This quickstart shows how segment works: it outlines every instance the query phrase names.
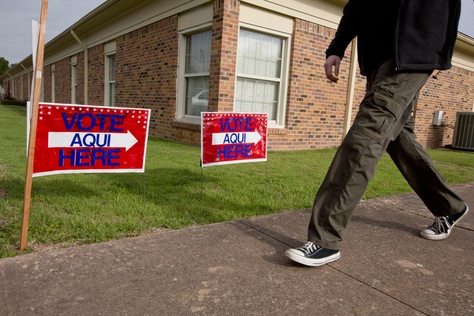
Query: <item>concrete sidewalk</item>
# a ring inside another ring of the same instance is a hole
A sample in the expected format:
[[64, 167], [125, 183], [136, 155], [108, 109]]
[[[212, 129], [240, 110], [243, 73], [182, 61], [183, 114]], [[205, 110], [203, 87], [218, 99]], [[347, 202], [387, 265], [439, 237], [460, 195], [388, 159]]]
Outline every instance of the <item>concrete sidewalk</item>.
[[164, 231], [151, 235], [65, 249], [51, 249], [36, 253], [0, 260], [0, 314], [4, 316], [17, 315], [257, 315], [474, 315], [474, 182], [453, 187], [471, 207], [470, 212], [446, 241], [430, 241], [419, 237], [419, 231], [432, 223], [431, 216], [422, 203], [413, 193], [361, 202], [345, 234], [345, 239], [341, 246], [341, 259], [322, 267], [309, 268], [293, 263], [282, 254], [289, 247], [300, 246], [306, 239], [306, 228], [309, 218], [309, 210], [283, 212], [275, 215], [171, 231]]

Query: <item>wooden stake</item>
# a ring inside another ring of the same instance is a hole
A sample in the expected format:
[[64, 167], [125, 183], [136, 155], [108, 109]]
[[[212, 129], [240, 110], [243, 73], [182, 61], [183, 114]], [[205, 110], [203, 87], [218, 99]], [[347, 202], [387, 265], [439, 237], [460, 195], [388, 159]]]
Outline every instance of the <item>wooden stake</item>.
[[40, 95], [42, 76], [44, 54], [44, 50], [46, 27], [48, 0], [42, 0], [40, 24], [40, 30], [38, 39], [38, 43], [36, 59], [36, 66], [34, 70], [34, 87], [32, 105], [32, 112], [30, 133], [27, 162], [27, 167], [25, 181], [24, 202], [23, 217], [20, 240], [20, 249], [21, 251], [25, 250], [27, 243], [28, 222], [29, 220], [31, 196], [32, 180], [34, 157], [36, 141], [36, 134], [38, 114], [38, 110]]

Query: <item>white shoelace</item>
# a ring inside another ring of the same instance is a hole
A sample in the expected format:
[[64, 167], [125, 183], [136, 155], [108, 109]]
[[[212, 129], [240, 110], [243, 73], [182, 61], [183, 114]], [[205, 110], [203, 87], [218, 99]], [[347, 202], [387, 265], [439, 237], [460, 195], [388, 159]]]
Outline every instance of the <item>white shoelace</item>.
[[436, 216], [435, 221], [429, 228], [431, 230], [432, 230], [437, 233], [447, 233], [451, 226], [447, 220], [447, 217], [437, 217]]
[[304, 253], [304, 254], [308, 254], [314, 252], [318, 249], [320, 248], [320, 247], [316, 245], [312, 242], [308, 242], [303, 246], [296, 249], [298, 250]]

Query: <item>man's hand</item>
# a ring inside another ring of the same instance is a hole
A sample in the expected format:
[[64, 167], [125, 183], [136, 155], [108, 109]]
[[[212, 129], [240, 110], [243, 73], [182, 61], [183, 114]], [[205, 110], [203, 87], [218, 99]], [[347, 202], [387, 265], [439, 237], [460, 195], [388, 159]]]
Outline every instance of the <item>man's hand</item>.
[[325, 73], [327, 78], [332, 82], [337, 83], [338, 79], [340, 63], [341, 63], [341, 58], [336, 55], [332, 55], [327, 58], [325, 63], [324, 64]]

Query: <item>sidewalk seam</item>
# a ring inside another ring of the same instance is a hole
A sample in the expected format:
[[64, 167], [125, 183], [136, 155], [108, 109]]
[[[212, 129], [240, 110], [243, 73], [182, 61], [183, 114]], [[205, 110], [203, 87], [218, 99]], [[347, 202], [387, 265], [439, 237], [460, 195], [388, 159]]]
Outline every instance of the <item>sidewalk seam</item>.
[[[426, 313], [411, 305], [375, 287], [371, 286], [365, 282], [350, 275], [341, 270], [329, 263], [325, 265], [336, 271], [363, 285], [380, 293], [389, 298], [398, 302], [415, 311], [428, 316], [431, 314]], [[246, 226], [247, 227], [252, 229], [261, 234], [289, 247], [292, 245], [289, 245], [283, 241], [271, 235], [252, 225], [248, 221], [240, 220], [238, 222]]]

